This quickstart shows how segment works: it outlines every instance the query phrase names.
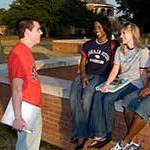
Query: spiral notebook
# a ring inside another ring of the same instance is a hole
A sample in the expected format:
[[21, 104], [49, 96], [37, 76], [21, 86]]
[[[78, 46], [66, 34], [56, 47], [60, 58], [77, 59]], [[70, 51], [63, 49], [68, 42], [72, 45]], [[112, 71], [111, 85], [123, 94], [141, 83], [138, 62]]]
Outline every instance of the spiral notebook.
[[[130, 83], [129, 80], [125, 79], [120, 79], [122, 80], [116, 80], [109, 85], [108, 92], [114, 93], [115, 92], [126, 86], [126, 85]], [[105, 83], [100, 83], [102, 84], [97, 85], [95, 88], [96, 91], [99, 91], [100, 89]]]
[[[24, 101], [22, 101], [22, 116], [23, 118], [26, 122], [28, 126], [28, 130], [23, 129], [23, 131], [28, 132], [26, 133], [31, 133], [35, 122], [40, 112], [41, 114], [41, 108], [32, 104], [28, 103]], [[13, 108], [12, 103], [12, 98], [11, 98], [8, 104], [3, 116], [2, 115], [1, 123], [3, 123], [7, 125], [12, 126], [13, 122], [15, 119]]]

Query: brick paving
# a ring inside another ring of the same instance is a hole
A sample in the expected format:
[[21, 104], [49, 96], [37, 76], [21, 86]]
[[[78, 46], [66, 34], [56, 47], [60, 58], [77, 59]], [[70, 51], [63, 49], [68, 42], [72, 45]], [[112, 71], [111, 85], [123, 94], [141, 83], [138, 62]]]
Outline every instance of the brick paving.
[[72, 80], [76, 77], [78, 68], [78, 66], [74, 65], [75, 66], [70, 66], [58, 68], [54, 68], [44, 69], [39, 70], [38, 72], [40, 75], [44, 75], [54, 77], [63, 79], [68, 80]]

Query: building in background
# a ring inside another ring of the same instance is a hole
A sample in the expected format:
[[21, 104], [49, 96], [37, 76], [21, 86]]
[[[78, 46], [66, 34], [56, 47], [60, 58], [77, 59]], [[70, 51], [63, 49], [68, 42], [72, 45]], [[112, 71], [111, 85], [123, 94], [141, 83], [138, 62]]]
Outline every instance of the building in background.
[[99, 13], [98, 14], [100, 13], [107, 16], [109, 19], [112, 25], [112, 32], [115, 36], [117, 39], [118, 35], [118, 31], [120, 30], [121, 24], [118, 19], [115, 13], [116, 7], [115, 5], [109, 4], [108, 5], [107, 0], [86, 0], [87, 4], [86, 4], [88, 9], [95, 13]]
[[95, 13], [101, 13], [107, 16], [114, 16], [114, 12], [115, 6], [111, 5], [112, 4], [108, 4], [104, 1], [106, 0], [86, 0], [87, 4], [86, 4], [88, 9], [94, 12]]

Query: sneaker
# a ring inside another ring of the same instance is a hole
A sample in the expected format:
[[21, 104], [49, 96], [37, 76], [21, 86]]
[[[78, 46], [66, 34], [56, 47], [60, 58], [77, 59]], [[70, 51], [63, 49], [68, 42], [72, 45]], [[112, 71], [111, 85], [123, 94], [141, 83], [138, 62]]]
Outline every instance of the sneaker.
[[110, 150], [123, 150], [124, 144], [120, 141], [116, 143], [117, 144], [113, 146]]
[[141, 150], [141, 145], [137, 144], [132, 141], [130, 143], [125, 145], [122, 150]]

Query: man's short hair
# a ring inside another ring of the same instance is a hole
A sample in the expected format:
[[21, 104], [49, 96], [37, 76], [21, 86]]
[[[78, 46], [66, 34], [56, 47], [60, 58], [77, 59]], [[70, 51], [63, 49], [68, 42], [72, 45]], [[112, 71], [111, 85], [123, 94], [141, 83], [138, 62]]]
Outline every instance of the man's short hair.
[[18, 33], [19, 37], [19, 38], [23, 38], [24, 37], [24, 33], [26, 29], [29, 29], [31, 32], [34, 26], [33, 22], [35, 21], [39, 21], [38, 20], [32, 17], [23, 17], [19, 19], [16, 23], [16, 29]]

